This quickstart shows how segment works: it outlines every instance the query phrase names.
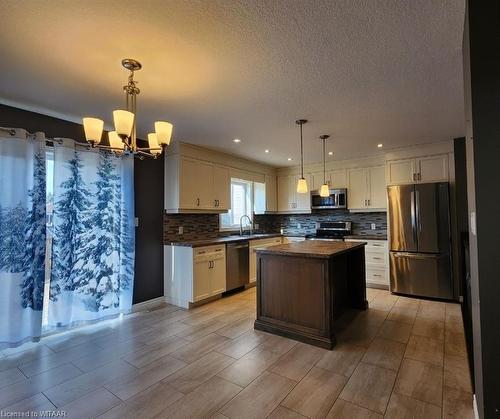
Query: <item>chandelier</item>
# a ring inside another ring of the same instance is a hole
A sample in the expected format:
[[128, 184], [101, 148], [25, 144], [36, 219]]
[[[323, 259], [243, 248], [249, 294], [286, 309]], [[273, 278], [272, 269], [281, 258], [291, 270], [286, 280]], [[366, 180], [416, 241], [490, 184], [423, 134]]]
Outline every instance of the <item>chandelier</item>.
[[134, 80], [134, 72], [139, 70], [143, 67], [139, 62], [133, 59], [122, 59], [122, 66], [130, 72], [127, 85], [123, 86], [125, 94], [125, 109], [120, 109], [113, 111], [113, 118], [115, 130], [108, 132], [108, 136], [109, 146], [100, 145], [104, 125], [104, 121], [98, 118], [88, 117], [83, 118], [83, 123], [86, 139], [92, 147], [107, 149], [119, 154], [132, 154], [140, 158], [149, 157], [155, 158], [162, 153], [164, 147], [170, 144], [173, 127], [171, 123], [163, 121], [158, 121], [154, 123], [155, 132], [148, 133], [148, 147], [138, 147], [137, 143], [136, 128], [136, 107], [137, 95], [141, 92], [137, 86], [138, 82]]

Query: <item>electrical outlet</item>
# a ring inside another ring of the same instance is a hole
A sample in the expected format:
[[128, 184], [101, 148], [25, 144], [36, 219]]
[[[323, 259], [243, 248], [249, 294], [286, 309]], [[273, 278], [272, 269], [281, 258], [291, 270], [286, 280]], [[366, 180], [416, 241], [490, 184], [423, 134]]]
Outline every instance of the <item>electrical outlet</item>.
[[179, 226], [178, 229], [178, 233], [179, 235], [183, 235], [183, 226]]
[[376, 224], [375, 223], [371, 223], [371, 230], [376, 230]]
[[258, 230], [259, 229], [259, 225], [260, 224], [256, 223], [254, 225], [255, 230]]
[[302, 228], [301, 223], [298, 223], [297, 226], [298, 229], [301, 229]]
[[136, 228], [137, 227], [139, 226], [139, 218], [137, 217], [135, 217], [134, 223]]

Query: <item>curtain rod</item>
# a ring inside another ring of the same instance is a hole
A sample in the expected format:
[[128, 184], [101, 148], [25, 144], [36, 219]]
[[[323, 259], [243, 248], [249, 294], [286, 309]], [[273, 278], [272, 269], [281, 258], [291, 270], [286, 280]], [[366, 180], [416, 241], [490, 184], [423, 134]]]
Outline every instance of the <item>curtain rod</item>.
[[[47, 137], [46, 136], [45, 141], [51, 143], [63, 144], [65, 139], [65, 138], [61, 137], [57, 137], [51, 138], [52, 137]], [[0, 131], [6, 132], [7, 133], [11, 136], [15, 136], [16, 134], [16, 129], [14, 128], [10, 128], [0, 127]], [[89, 144], [83, 143], [73, 139], [67, 138], [69, 140], [73, 141], [75, 146], [77, 146], [82, 147], [86, 149], [90, 149], [91, 148]], [[28, 138], [32, 139], [36, 138], [36, 133], [31, 133], [28, 131], [23, 129], [27, 134]]]

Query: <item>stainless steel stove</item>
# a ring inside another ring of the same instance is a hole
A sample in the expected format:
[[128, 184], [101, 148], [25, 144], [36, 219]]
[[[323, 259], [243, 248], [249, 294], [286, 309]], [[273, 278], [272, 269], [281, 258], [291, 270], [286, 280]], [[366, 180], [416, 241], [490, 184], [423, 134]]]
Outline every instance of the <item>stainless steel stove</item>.
[[349, 221], [336, 221], [334, 222], [320, 222], [316, 223], [316, 233], [313, 235], [307, 235], [306, 238], [308, 240], [316, 240], [339, 241], [344, 241], [344, 237], [352, 233], [352, 223]]

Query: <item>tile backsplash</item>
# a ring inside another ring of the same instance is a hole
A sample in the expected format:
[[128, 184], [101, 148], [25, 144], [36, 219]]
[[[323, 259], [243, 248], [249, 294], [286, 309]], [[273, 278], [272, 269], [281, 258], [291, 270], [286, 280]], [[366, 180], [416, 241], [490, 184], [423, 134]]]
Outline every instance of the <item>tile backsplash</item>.
[[[219, 236], [219, 214], [164, 214], [164, 242], [166, 243], [178, 241], [189, 241], [199, 239], [214, 238]], [[179, 235], [179, 227], [183, 227], [183, 234]]]
[[[255, 223], [259, 225], [259, 231], [272, 232], [279, 232], [282, 228], [285, 235], [299, 235], [314, 234], [316, 229], [316, 222], [329, 221], [352, 221], [352, 226], [353, 234], [387, 235], [387, 220], [385, 212], [350, 213], [349, 211], [335, 210], [326, 211], [315, 211], [310, 214], [298, 214], [290, 215], [286, 214], [268, 215], [256, 215], [254, 218]], [[375, 224], [376, 230], [371, 230], [371, 224]]]
[[[258, 227], [257, 231], [263, 233], [278, 233], [282, 228], [285, 235], [298, 235], [315, 234], [316, 222], [327, 221], [352, 221], [353, 234], [387, 235], [387, 221], [385, 212], [355, 213], [339, 210], [329, 211], [316, 211], [311, 214], [290, 215], [286, 214], [279, 214], [254, 215], [254, 222]], [[230, 234], [219, 232], [219, 214], [164, 214], [164, 243], [179, 241], [189, 241], [199, 239], [212, 238]], [[183, 227], [183, 234], [179, 235], [179, 227]], [[376, 230], [371, 229], [372, 222], [376, 225]]]

